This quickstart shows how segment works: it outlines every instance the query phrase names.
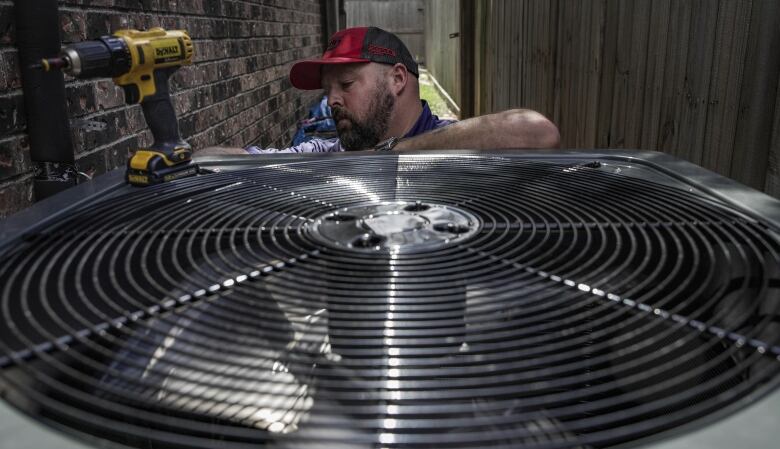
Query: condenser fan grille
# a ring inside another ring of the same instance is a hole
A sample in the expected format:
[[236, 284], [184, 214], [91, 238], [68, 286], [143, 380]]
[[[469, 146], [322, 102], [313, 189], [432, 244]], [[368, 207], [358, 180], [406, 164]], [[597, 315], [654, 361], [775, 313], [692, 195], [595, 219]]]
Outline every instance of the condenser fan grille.
[[636, 440], [701, 418], [769, 385], [780, 369], [779, 289], [780, 277], [777, 230], [709, 196], [603, 169], [597, 162], [556, 162], [508, 157], [385, 155], [320, 159], [225, 171], [94, 199], [6, 244], [0, 261], [0, 371], [11, 401], [33, 415], [108, 440], [139, 447], [453, 447], [604, 447]]

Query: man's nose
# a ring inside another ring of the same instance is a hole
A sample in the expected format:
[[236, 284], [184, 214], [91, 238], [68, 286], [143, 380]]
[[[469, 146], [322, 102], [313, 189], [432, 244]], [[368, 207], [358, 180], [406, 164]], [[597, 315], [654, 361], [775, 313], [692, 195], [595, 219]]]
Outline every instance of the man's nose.
[[336, 93], [332, 92], [328, 94], [328, 106], [332, 108], [336, 106], [342, 107], [343, 105], [343, 100], [341, 96]]

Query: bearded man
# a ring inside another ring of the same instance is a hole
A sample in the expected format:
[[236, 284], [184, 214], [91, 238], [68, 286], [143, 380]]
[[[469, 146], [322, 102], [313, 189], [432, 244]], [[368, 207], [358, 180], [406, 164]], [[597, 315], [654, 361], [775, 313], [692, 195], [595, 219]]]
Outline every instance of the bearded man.
[[459, 121], [440, 119], [432, 113], [425, 101], [420, 99], [418, 79], [419, 73], [417, 64], [406, 47], [396, 35], [375, 27], [348, 28], [335, 33], [321, 58], [300, 61], [291, 66], [290, 81], [294, 87], [304, 90], [324, 89], [337, 128], [338, 138], [314, 139], [286, 149], [262, 148], [251, 146], [244, 149], [212, 147], [198, 154], [250, 153], [254, 154], [273, 153], [331, 152], [369, 150], [448, 149], [557, 148], [560, 143], [559, 131], [553, 123], [537, 112], [526, 109], [515, 109]]

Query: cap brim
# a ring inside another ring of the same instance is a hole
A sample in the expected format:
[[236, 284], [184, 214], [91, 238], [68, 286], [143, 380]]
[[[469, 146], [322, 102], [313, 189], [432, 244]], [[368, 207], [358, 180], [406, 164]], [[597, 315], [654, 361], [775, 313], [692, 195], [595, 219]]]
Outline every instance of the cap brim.
[[296, 88], [303, 90], [312, 90], [321, 89], [321, 75], [320, 70], [323, 65], [356, 63], [366, 62], [370, 62], [370, 59], [357, 58], [335, 57], [337, 58], [317, 59], [313, 59], [300, 61], [294, 64], [290, 70], [289, 78], [292, 85]]

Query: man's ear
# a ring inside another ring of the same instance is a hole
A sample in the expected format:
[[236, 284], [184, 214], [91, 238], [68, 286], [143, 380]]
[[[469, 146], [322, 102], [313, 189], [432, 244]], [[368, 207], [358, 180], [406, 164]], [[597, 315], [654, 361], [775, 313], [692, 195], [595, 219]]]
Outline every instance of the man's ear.
[[401, 63], [397, 63], [391, 67], [389, 72], [390, 80], [390, 85], [392, 93], [397, 96], [401, 94], [407, 86], [408, 83], [409, 73], [405, 65]]

